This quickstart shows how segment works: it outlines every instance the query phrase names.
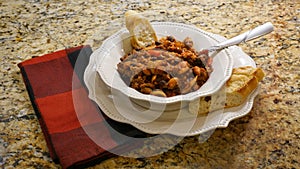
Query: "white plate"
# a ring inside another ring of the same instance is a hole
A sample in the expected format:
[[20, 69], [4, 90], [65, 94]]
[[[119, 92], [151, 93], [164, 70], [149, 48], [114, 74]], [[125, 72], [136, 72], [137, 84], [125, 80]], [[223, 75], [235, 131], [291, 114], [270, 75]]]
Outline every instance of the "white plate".
[[[150, 109], [155, 110], [160, 110], [160, 106], [170, 110], [178, 109], [185, 106], [190, 101], [205, 95], [209, 95], [219, 90], [221, 87], [230, 77], [233, 65], [233, 59], [228, 49], [225, 49], [220, 52], [214, 57], [212, 66], [214, 71], [211, 73], [210, 77], [204, 85], [199, 90], [184, 95], [180, 95], [166, 98], [141, 93], [125, 84], [117, 71], [117, 65], [120, 61], [120, 59], [125, 53], [123, 49], [124, 43], [123, 39], [127, 37], [128, 39], [128, 31], [124, 28], [119, 31], [104, 41], [100, 48], [93, 53], [91, 57], [95, 57], [95, 63], [96, 69], [105, 84], [114, 90], [121, 92], [132, 99], [137, 103], [146, 107], [147, 103], [151, 103]], [[212, 45], [218, 43], [218, 41], [213, 34], [204, 31], [192, 26], [179, 23], [161, 22], [154, 22], [156, 23], [151, 23], [156, 32], [159, 37], [170, 35], [174, 36], [178, 40], [183, 41], [187, 36], [193, 39], [195, 50], [200, 50], [203, 48], [207, 48]]]
[[[139, 129], [145, 132], [153, 134], [163, 134], [167, 133], [180, 136], [189, 136], [201, 134], [214, 129], [228, 126], [229, 122], [237, 118], [239, 118], [249, 113], [252, 108], [254, 99], [258, 92], [257, 88], [248, 98], [244, 104], [234, 108], [226, 109], [223, 111], [216, 111], [204, 116], [195, 117], [188, 112], [187, 108], [180, 110], [168, 112], [164, 115], [167, 117], [171, 114], [178, 114], [178, 118], [174, 121], [167, 118], [160, 117], [154, 121], [148, 122], [143, 121], [139, 122], [142, 114], [148, 111], [132, 103], [128, 104], [124, 102], [121, 108], [117, 98], [111, 94], [111, 90], [107, 87], [96, 72], [95, 59], [98, 59], [92, 55], [90, 59], [90, 62], [86, 69], [84, 76], [84, 80], [89, 91], [89, 97], [97, 103], [98, 105], [107, 116], [114, 120], [130, 124]], [[237, 46], [228, 48], [234, 57], [234, 67], [247, 66], [251, 66], [256, 67], [255, 62]], [[216, 34], [217, 40], [223, 41], [225, 38]], [[99, 86], [101, 87], [94, 87]]]

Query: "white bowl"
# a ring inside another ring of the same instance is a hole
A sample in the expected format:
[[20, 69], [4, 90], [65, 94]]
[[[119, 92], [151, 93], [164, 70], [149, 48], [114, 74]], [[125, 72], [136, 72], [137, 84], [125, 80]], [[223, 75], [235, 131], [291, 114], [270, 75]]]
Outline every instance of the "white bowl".
[[[105, 84], [112, 90], [112, 93], [116, 92], [120, 92], [128, 97], [132, 101], [141, 106], [154, 110], [159, 110], [163, 109], [167, 111], [179, 109], [186, 106], [191, 101], [200, 97], [210, 95], [218, 91], [229, 78], [231, 74], [233, 66], [233, 59], [229, 51], [225, 49], [218, 53], [213, 59], [213, 71], [205, 84], [201, 88], [196, 91], [182, 95], [179, 95], [167, 98], [144, 94], [126, 85], [120, 76], [117, 70], [117, 65], [120, 61], [120, 59], [125, 53], [123, 49], [124, 43], [124, 39], [128, 38], [128, 31], [124, 28], [119, 31], [104, 41], [100, 48], [93, 53], [97, 57], [96, 70]], [[217, 39], [211, 34], [193, 26], [179, 23], [161, 22], [153, 22], [152, 25], [159, 38], [170, 35], [181, 41], [188, 37], [192, 39], [194, 43], [194, 47], [197, 51], [218, 43]], [[124, 44], [127, 46], [130, 44]]]

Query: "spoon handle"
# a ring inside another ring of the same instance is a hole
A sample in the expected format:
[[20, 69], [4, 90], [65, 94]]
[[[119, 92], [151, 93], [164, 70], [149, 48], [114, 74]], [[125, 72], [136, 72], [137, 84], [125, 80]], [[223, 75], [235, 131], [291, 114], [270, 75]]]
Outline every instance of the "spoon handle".
[[226, 47], [233, 46], [231, 45], [236, 45], [242, 42], [246, 42], [250, 40], [254, 39], [269, 33], [273, 31], [274, 30], [273, 25], [269, 22], [266, 23], [255, 28], [242, 34], [241, 34], [230, 39], [213, 46], [212, 45], [209, 49], [209, 51], [213, 51], [222, 49]]

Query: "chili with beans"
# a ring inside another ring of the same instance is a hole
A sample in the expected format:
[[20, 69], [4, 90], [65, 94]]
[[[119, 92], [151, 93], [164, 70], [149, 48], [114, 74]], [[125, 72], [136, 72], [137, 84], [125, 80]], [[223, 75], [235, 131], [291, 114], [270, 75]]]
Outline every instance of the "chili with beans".
[[154, 45], [141, 50], [134, 50], [121, 58], [121, 62], [117, 65], [119, 73], [124, 82], [129, 86], [144, 94], [150, 94], [163, 97], [169, 97], [188, 93], [199, 89], [207, 80], [211, 71], [211, 60], [209, 59], [207, 51], [197, 52], [193, 47], [193, 42], [190, 38], [186, 38], [183, 42], [177, 40], [171, 36], [163, 37]]

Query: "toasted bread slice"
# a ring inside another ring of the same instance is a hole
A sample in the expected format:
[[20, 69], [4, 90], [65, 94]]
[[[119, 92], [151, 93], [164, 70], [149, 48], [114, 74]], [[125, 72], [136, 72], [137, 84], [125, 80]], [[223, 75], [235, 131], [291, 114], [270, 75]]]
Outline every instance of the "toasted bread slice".
[[211, 96], [202, 97], [194, 101], [189, 104], [189, 112], [196, 114], [205, 114], [209, 112], [225, 108], [228, 108], [238, 106], [245, 102], [249, 94], [255, 89], [256, 89], [260, 81], [263, 79], [264, 75], [262, 69], [249, 66], [243, 66], [245, 67], [234, 68], [231, 76], [224, 86], [221, 89], [221, 90]]
[[126, 27], [128, 30], [130, 34], [131, 38], [131, 45], [136, 49], [142, 49], [155, 44], [156, 41], [158, 40], [155, 32], [149, 21], [144, 17], [135, 11], [130, 10], [125, 13], [125, 19]]

